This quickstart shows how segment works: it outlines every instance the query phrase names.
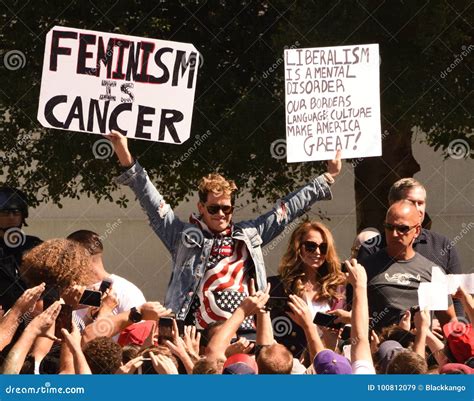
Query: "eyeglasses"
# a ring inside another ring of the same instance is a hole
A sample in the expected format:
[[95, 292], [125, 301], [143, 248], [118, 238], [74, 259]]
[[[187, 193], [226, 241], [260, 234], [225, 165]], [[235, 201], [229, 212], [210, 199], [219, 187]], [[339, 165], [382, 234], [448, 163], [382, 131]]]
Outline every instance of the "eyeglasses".
[[317, 242], [310, 241], [306, 241], [302, 244], [306, 252], [311, 253], [315, 253], [318, 248], [319, 248], [321, 254], [326, 254], [328, 249], [328, 244], [324, 242], [320, 244], [315, 243]]
[[386, 230], [392, 231], [396, 230], [399, 234], [406, 234], [414, 228], [418, 227], [419, 225], [420, 224], [413, 225], [415, 226], [399, 225], [387, 223], [385, 222], [383, 225]]
[[13, 209], [9, 210], [0, 210], [0, 216], [3, 217], [7, 217], [11, 215], [17, 217], [22, 215], [22, 211], [17, 209]]
[[230, 205], [208, 205], [210, 206], [206, 206], [206, 208], [209, 214], [213, 215], [217, 213], [221, 210], [226, 215], [228, 215], [232, 213], [234, 208], [234, 206]]

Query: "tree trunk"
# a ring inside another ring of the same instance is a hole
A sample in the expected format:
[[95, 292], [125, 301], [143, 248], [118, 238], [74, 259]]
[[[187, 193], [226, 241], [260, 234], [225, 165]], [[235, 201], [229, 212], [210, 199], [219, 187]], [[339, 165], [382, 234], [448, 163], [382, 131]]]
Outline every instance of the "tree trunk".
[[355, 165], [355, 191], [357, 226], [357, 232], [368, 227], [373, 227], [382, 232], [382, 224], [385, 218], [388, 202], [388, 193], [392, 184], [400, 178], [411, 177], [420, 170], [420, 166], [414, 158], [412, 152], [411, 140], [412, 136], [411, 129], [404, 130], [406, 131], [392, 132], [384, 131], [382, 146], [382, 157], [377, 157], [365, 158]]

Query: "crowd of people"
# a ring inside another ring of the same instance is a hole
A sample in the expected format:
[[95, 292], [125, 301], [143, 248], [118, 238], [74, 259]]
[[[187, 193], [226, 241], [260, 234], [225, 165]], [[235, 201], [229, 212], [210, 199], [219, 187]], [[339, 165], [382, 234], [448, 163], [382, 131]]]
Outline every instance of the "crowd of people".
[[[115, 131], [108, 134], [123, 170], [117, 181], [132, 189], [146, 214], [152, 229], [172, 255], [172, 271], [166, 296], [161, 302], [146, 300], [141, 290], [127, 279], [108, 272], [103, 262], [104, 244], [97, 233], [84, 229], [71, 233], [68, 237], [43, 241], [36, 237], [24, 236], [20, 242], [12, 242], [11, 236], [20, 233], [28, 217], [28, 205], [25, 194], [16, 188], [0, 187], [0, 373], [7, 374], [425, 374], [472, 374], [474, 370], [474, 299], [461, 287], [449, 296], [448, 309], [434, 312], [418, 307], [418, 288], [421, 283], [430, 282], [433, 265], [448, 274], [461, 274], [462, 270], [457, 252], [446, 237], [429, 229], [426, 223], [426, 188], [413, 178], [403, 178], [393, 184], [389, 196], [383, 235], [365, 230], [355, 238], [351, 260], [340, 261], [331, 230], [320, 222], [304, 219], [304, 215], [315, 202], [332, 199], [331, 188], [341, 170], [340, 153], [328, 163], [327, 171], [301, 188], [280, 199], [272, 210], [252, 220], [237, 222], [232, 221], [237, 188], [234, 182], [216, 173], [203, 177], [199, 185], [198, 213], [192, 215], [187, 222], [178, 218], [128, 148], [126, 137]], [[262, 249], [297, 219], [301, 219], [291, 235], [276, 276], [267, 277]]]

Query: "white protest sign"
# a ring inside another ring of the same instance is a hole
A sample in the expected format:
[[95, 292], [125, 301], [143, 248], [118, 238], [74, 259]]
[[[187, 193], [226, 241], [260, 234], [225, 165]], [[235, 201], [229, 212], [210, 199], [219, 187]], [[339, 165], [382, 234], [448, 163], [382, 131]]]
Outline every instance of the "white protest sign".
[[285, 49], [285, 90], [287, 153], [287, 162], [294, 162], [333, 159], [337, 150], [342, 149], [342, 158], [356, 158], [382, 155], [381, 135], [379, 82], [379, 49], [378, 44], [300, 49]]
[[448, 310], [448, 297], [444, 289], [444, 285], [441, 283], [434, 283], [424, 282], [419, 284], [418, 293], [418, 304], [422, 310], [427, 308], [432, 311], [441, 310]]
[[431, 283], [442, 283], [446, 288], [446, 294], [454, 294], [460, 286], [468, 293], [470, 294], [474, 293], [474, 273], [466, 274], [451, 274], [447, 275], [437, 266], [433, 266], [432, 269]]
[[424, 309], [426, 307], [431, 310], [447, 310], [448, 306], [449, 295], [454, 294], [461, 285], [468, 293], [474, 293], [474, 273], [468, 274], [452, 274], [446, 275], [439, 266], [432, 266], [431, 282], [420, 283], [418, 290], [418, 300], [420, 308]]
[[130, 138], [179, 144], [189, 139], [199, 59], [199, 52], [190, 44], [57, 26], [48, 32], [46, 39], [38, 114], [38, 119], [44, 127], [75, 131], [105, 134], [114, 128]]

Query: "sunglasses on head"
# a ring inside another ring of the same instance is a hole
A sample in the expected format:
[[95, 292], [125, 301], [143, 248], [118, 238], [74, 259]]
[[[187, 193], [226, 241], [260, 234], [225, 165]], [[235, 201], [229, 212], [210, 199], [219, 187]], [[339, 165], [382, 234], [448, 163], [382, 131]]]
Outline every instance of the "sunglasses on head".
[[317, 244], [316, 242], [310, 241], [306, 241], [302, 244], [306, 252], [310, 253], [314, 253], [319, 248], [321, 254], [326, 254], [328, 249], [328, 244], [326, 243]]
[[387, 223], [384, 223], [383, 225], [386, 230], [392, 231], [396, 230], [398, 233], [403, 234], [407, 234], [409, 231], [418, 226], [418, 224], [413, 226], [403, 225], [399, 225]]
[[234, 208], [232, 205], [208, 205], [210, 206], [206, 206], [206, 208], [209, 214], [213, 215], [217, 213], [221, 210], [226, 215], [228, 215], [232, 213]]

